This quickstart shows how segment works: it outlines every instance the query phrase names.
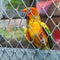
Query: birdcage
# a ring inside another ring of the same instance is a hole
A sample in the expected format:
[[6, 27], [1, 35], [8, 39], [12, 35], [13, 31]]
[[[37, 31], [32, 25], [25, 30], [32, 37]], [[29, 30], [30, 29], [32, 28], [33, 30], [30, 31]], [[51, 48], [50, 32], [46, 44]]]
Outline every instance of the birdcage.
[[60, 60], [60, 19], [59, 21], [60, 17], [60, 0], [0, 0], [0, 60], [14, 60], [12, 59], [19, 60]]

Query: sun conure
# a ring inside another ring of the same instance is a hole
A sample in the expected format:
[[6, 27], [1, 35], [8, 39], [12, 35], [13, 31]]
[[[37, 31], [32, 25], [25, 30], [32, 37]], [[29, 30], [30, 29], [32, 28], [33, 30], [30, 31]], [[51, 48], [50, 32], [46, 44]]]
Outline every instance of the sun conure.
[[[25, 12], [25, 17], [28, 18], [27, 21], [27, 27], [26, 36], [28, 41], [33, 43], [33, 44], [36, 48], [40, 48], [46, 50], [46, 49], [50, 49], [52, 45], [51, 46], [52, 42], [49, 42], [53, 39], [47, 35], [50, 35], [51, 33], [47, 25], [43, 22], [42, 22], [39, 14], [36, 8], [34, 7], [29, 7], [24, 9], [23, 10], [24, 14]], [[50, 43], [51, 43], [51, 44], [50, 45]]]

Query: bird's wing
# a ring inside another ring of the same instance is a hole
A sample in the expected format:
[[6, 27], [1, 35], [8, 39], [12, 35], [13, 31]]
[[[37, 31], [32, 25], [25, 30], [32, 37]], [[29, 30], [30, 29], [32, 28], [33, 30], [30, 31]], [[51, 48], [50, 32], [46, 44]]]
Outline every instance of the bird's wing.
[[51, 42], [49, 44], [51, 49], [52, 48], [54, 43], [53, 41], [53, 37], [49, 35], [51, 35], [51, 32], [47, 25], [43, 22], [41, 22], [41, 25], [46, 33], [48, 37], [48, 41]]

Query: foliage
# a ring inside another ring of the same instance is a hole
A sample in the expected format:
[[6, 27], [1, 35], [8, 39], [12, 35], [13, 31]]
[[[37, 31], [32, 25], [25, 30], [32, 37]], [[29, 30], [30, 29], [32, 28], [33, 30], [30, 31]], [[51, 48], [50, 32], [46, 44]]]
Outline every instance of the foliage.
[[25, 35], [24, 30], [21, 26], [19, 30], [17, 30], [14, 28], [11, 29], [13, 30], [9, 32], [8, 29], [0, 29], [0, 34], [4, 34], [4, 35], [8, 40], [12, 37], [10, 36], [14, 34], [14, 38], [18, 38], [19, 39], [23, 37], [23, 35], [24, 33]]
[[22, 9], [24, 6], [22, 2], [22, 0], [5, 0], [7, 8], [9, 9], [13, 9], [13, 6], [15, 8]]

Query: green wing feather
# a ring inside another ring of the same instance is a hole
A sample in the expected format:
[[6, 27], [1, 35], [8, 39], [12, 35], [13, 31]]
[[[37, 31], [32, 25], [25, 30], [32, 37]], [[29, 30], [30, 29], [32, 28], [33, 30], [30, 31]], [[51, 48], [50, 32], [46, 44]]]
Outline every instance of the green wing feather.
[[49, 42], [50, 48], [52, 48], [54, 43], [53, 41], [53, 37], [49, 35], [51, 35], [51, 32], [47, 25], [43, 22], [41, 22], [41, 26], [43, 27], [45, 31], [48, 36], [48, 40]]

